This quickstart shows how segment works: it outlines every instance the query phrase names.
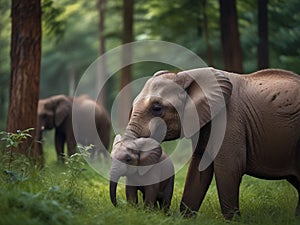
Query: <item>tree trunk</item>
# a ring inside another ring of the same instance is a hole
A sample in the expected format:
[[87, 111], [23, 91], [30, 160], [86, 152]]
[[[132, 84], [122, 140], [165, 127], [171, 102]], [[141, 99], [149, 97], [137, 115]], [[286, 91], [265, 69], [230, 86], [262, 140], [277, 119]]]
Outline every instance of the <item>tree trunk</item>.
[[268, 9], [267, 11], [268, 0], [258, 0], [258, 34], [259, 38], [258, 49], [258, 69], [264, 69], [269, 67], [269, 61], [268, 42]]
[[206, 48], [207, 62], [209, 66], [213, 66], [213, 53], [211, 45], [209, 39], [209, 33], [208, 22], [206, 10], [207, 2], [207, 0], [202, 0], [201, 3], [202, 3], [202, 7], [203, 25], [204, 36], [206, 44]]
[[[7, 131], [15, 133], [18, 130], [23, 130], [29, 128], [36, 128], [37, 118], [37, 108], [39, 96], [40, 69], [41, 55], [41, 6], [40, 0], [12, 0], [11, 11], [12, 23], [11, 46], [11, 65], [10, 98], [7, 123]], [[33, 130], [31, 134], [33, 138], [25, 141], [19, 146], [18, 151], [27, 156], [31, 156], [38, 160], [42, 153], [35, 149], [32, 144], [35, 139], [35, 133]]]
[[236, 0], [219, 0], [220, 8], [220, 18], [221, 34], [222, 52], [223, 50], [224, 69], [229, 71], [241, 73], [243, 72], [242, 57], [242, 53], [239, 36], [238, 28], [237, 15], [236, 4]]
[[[99, 34], [99, 52], [100, 56], [105, 54], [105, 38], [104, 34], [105, 26], [105, 18], [106, 4], [106, 0], [98, 0], [97, 5], [99, 16], [98, 28]], [[102, 87], [104, 84], [106, 76], [106, 61], [104, 57], [103, 59], [100, 63], [99, 67], [99, 76], [97, 76], [98, 80], [97, 81], [97, 91], [100, 91], [97, 101], [101, 104], [106, 105], [106, 91], [104, 86]]]
[[69, 88], [68, 93], [69, 96], [73, 96], [75, 92], [76, 80], [75, 82], [76, 76], [76, 71], [75, 67], [73, 63], [71, 63], [68, 70], [69, 76], [68, 75], [69, 81], [69, 86], [68, 84]]
[[[133, 22], [134, 4], [134, 0], [123, 0], [123, 34], [122, 41], [123, 45], [129, 43], [133, 41]], [[119, 101], [119, 124], [120, 128], [125, 128], [128, 122], [129, 115], [128, 114], [130, 110], [132, 98], [131, 93], [131, 88], [128, 87], [122, 91], [122, 95], [120, 95]], [[122, 53], [122, 65], [128, 65], [121, 69], [121, 83], [120, 90], [122, 90], [126, 85], [130, 84], [131, 80], [131, 65], [130, 65], [132, 57], [132, 51], [131, 46], [127, 45], [123, 46]]]

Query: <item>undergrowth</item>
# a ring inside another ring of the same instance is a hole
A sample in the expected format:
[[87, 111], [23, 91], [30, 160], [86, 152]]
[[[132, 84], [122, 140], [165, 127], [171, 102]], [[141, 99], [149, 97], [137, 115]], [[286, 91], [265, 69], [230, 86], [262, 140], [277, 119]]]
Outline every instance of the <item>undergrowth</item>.
[[[158, 210], [145, 209], [142, 204], [133, 206], [126, 203], [124, 185], [118, 185], [117, 194], [119, 205], [116, 209], [111, 203], [109, 196], [109, 182], [90, 168], [83, 158], [81, 153], [77, 153], [71, 157], [66, 159], [66, 165], [58, 164], [54, 159], [55, 151], [53, 146], [45, 147], [46, 163], [44, 169], [36, 169], [27, 158], [14, 152], [7, 151], [7, 140], [2, 139], [0, 162], [0, 224], [7, 225], [30, 224], [35, 225], [62, 225], [103, 224], [107, 225], [114, 224], [168, 224], [172, 225], [183, 224], [228, 224], [223, 218], [220, 211], [215, 181], [212, 182], [197, 216], [189, 219], [183, 219], [179, 212], [179, 206], [183, 190], [187, 167], [185, 167], [176, 174], [174, 193], [170, 211], [167, 215]], [[240, 191], [240, 207], [242, 216], [234, 218], [229, 224], [299, 224], [300, 221], [295, 219], [294, 212], [298, 198], [295, 189], [285, 181], [266, 181], [244, 176]], [[7, 138], [7, 134], [1, 133]]]

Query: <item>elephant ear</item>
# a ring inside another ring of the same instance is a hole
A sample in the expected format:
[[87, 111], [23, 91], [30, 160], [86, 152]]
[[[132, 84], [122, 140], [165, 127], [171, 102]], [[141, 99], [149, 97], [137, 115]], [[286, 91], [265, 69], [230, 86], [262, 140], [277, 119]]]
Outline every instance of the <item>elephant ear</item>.
[[115, 147], [116, 144], [121, 141], [122, 138], [120, 134], [117, 134], [114, 139], [113, 143], [113, 147]]
[[117, 149], [119, 148], [116, 148], [116, 145], [120, 142], [122, 138], [120, 134], [117, 134], [114, 139], [112, 148], [110, 156], [112, 157], [110, 158], [114, 158], [116, 153], [117, 154], [118, 154], [117, 151], [118, 153]]
[[[185, 71], [178, 73], [175, 80], [177, 84], [187, 91], [186, 102], [183, 110], [182, 123], [183, 132], [185, 137], [189, 138], [197, 132], [205, 125], [210, 121], [223, 109], [224, 109], [227, 103], [230, 98], [232, 91], [232, 84], [227, 76], [225, 71], [216, 70], [216, 69], [208, 67], [209, 68], [202, 68]], [[196, 121], [200, 123], [194, 122]]]
[[152, 138], [139, 138], [135, 140], [136, 145], [139, 149], [140, 155], [138, 169], [138, 174], [142, 176], [148, 172], [155, 164], [159, 162], [162, 154], [162, 149], [160, 146], [159, 142], [158, 142]]
[[111, 153], [111, 156], [113, 156], [113, 155], [116, 151], [117, 147], [116, 149], [117, 142], [118, 144], [120, 142], [122, 138], [120, 134], [117, 134], [114, 139]]
[[67, 96], [61, 95], [59, 96], [58, 96], [54, 99], [53, 99], [55, 114], [55, 121], [54, 119], [55, 125], [56, 127], [61, 125], [64, 120], [65, 120], [67, 116], [71, 114], [72, 103], [71, 100], [68, 99]]
[[154, 73], [153, 77], [161, 76], [162, 75], [167, 73], [171, 73], [167, 70], [163, 70], [159, 71], [156, 71], [158, 72]]

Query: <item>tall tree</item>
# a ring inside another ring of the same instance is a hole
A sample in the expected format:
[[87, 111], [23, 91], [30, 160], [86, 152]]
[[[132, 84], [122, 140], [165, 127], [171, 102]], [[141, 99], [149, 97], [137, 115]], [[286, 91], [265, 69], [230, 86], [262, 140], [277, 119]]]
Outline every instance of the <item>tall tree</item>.
[[[105, 37], [104, 33], [105, 29], [105, 18], [106, 0], [97, 0], [97, 5], [99, 16], [98, 28], [99, 32], [99, 52], [100, 56], [105, 54]], [[106, 68], [106, 62], [105, 58], [101, 58], [104, 59], [99, 63], [101, 63], [99, 66], [99, 74], [97, 84], [97, 89], [103, 84], [105, 80]], [[106, 94], [105, 87], [102, 87], [102, 89], [98, 98], [98, 101], [103, 104], [105, 105], [106, 101]]]
[[207, 62], [209, 66], [213, 66], [213, 52], [212, 47], [210, 43], [210, 37], [208, 23], [208, 19], [206, 10], [207, 6], [207, 0], [203, 0], [201, 1], [202, 7], [202, 14], [203, 20], [202, 24], [203, 28], [204, 37], [206, 45], [206, 48]]
[[[41, 4], [40, 0], [29, 0], [25, 1], [21, 0], [12, 0], [11, 11], [12, 22], [11, 45], [11, 64], [10, 99], [8, 112], [7, 127], [7, 132], [15, 132], [18, 130], [23, 130], [29, 128], [35, 128], [37, 120], [37, 107], [39, 96], [40, 68], [41, 56]], [[29, 149], [36, 132], [32, 131], [31, 134], [33, 136], [32, 140], [25, 140], [18, 150], [27, 156], [32, 156], [37, 159], [41, 156], [41, 152], [38, 152], [38, 148]]]
[[9, 74], [10, 67], [9, 69], [9, 55], [10, 47], [9, 49], [10, 39], [10, 32], [11, 28], [10, 19], [10, 1], [4, 0], [0, 0], [0, 6], [1, 4], [0, 11], [1, 16], [0, 25], [0, 47], [1, 51], [0, 58], [0, 130], [4, 130], [6, 125], [6, 119], [7, 109], [9, 85], [9, 76], [6, 75]]
[[[132, 54], [132, 50], [130, 45], [124, 45], [133, 41], [133, 27], [134, 19], [133, 21], [134, 7], [134, 0], [123, 0], [123, 32], [122, 41], [123, 45], [122, 54], [122, 65], [128, 65], [121, 69], [121, 84], [120, 89], [122, 90], [126, 85], [130, 84], [131, 80], [131, 65], [130, 65]], [[132, 98], [131, 93], [131, 89], [126, 87], [123, 91], [120, 97], [119, 112], [120, 112], [119, 117], [119, 125], [121, 128], [127, 125], [128, 120], [128, 116], [125, 112], [129, 112]]]
[[221, 37], [222, 49], [223, 53], [224, 69], [229, 71], [243, 73], [242, 56], [242, 52], [240, 42], [238, 27], [237, 17], [236, 0], [219, 0], [220, 8], [220, 15]]
[[268, 48], [269, 44], [268, 37], [268, 11], [267, 7], [268, 3], [268, 0], [259, 0], [257, 1], [258, 5], [258, 34], [259, 38], [258, 47], [258, 69], [264, 69], [269, 67], [269, 55]]

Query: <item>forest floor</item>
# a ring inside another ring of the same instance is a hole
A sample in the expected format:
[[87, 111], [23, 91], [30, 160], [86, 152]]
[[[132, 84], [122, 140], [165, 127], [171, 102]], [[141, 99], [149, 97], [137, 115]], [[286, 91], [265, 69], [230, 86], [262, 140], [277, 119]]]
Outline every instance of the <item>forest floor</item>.
[[[1, 185], [0, 194], [0, 224], [7, 225], [11, 224], [16, 225], [21, 224], [42, 225], [46, 224], [57, 225], [68, 224], [73, 225], [92, 224], [157, 224], [171, 225], [182, 224], [188, 225], [202, 224], [229, 224], [223, 218], [220, 211], [215, 181], [212, 182], [197, 216], [189, 219], [183, 219], [179, 212], [179, 206], [183, 190], [187, 166], [176, 174], [174, 193], [170, 211], [167, 215], [159, 210], [145, 209], [142, 205], [136, 206], [126, 204], [124, 186], [119, 184], [117, 193], [119, 205], [116, 209], [111, 203], [109, 196], [109, 181], [98, 174], [87, 164], [83, 162], [79, 154], [65, 165], [57, 165], [54, 146], [45, 146], [46, 166], [41, 170], [37, 170], [24, 159], [20, 158], [9, 164], [4, 159], [11, 156], [2, 153], [0, 180]], [[285, 181], [267, 181], [254, 178], [244, 175], [240, 190], [240, 208], [242, 216], [236, 216], [230, 224], [300, 224], [300, 221], [295, 219], [294, 212], [297, 202], [297, 193], [293, 187]]]

